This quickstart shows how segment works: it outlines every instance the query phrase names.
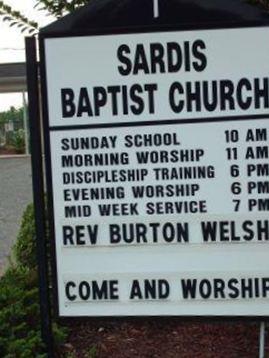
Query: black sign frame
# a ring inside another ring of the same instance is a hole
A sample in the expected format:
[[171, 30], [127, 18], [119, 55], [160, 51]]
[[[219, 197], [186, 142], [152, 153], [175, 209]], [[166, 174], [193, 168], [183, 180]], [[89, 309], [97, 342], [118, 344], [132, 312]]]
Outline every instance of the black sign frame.
[[[269, 22], [264, 21], [256, 23], [250, 22], [224, 23], [198, 27], [193, 25], [175, 26], [152, 26], [137, 28], [126, 28], [98, 29], [83, 31], [75, 31], [64, 33], [50, 32], [52, 33], [41, 33], [39, 36], [40, 60], [40, 71], [43, 121], [45, 153], [47, 192], [49, 223], [49, 234], [53, 241], [51, 246], [53, 286], [53, 302], [54, 310], [59, 320], [69, 320], [76, 319], [83, 320], [91, 318], [100, 319], [141, 319], [145, 318], [149, 319], [156, 318], [162, 319], [169, 318], [175, 319], [180, 318], [186, 320], [208, 320], [212, 321], [235, 320], [249, 320], [253, 321], [268, 320], [269, 316], [249, 316], [241, 315], [235, 316], [219, 315], [205, 316], [207, 315], [171, 316], [149, 316], [145, 315], [129, 316], [70, 316], [59, 316], [59, 303], [58, 296], [57, 273], [56, 247], [54, 213], [52, 174], [51, 164], [50, 141], [50, 133], [48, 109], [47, 82], [45, 59], [45, 39], [95, 36], [119, 35], [128, 34], [135, 34], [159, 32], [212, 30], [251, 28], [269, 28]], [[269, 118], [269, 111], [267, 115], [258, 115], [244, 116], [232, 116], [219, 118], [218, 121], [257, 119], [262, 119]], [[77, 128], [90, 128], [115, 127], [115, 124], [108, 125], [82, 125], [74, 126]], [[71, 126], [62, 126], [61, 129], [75, 129]], [[192, 120], [179, 120], [183, 124]], [[170, 120], [166, 122], [171, 124], [174, 122]], [[128, 124], [122, 124], [118, 127], [126, 126]], [[211, 117], [210, 122], [215, 121]], [[206, 118], [202, 121], [207, 122]]]

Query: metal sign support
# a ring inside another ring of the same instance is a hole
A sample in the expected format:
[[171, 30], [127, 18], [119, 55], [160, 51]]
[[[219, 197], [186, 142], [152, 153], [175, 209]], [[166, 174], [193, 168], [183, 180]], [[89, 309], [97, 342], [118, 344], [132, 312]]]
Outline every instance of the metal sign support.
[[34, 198], [35, 216], [36, 230], [37, 250], [38, 264], [39, 286], [40, 311], [41, 321], [41, 329], [42, 339], [46, 348], [48, 358], [54, 358], [53, 347], [53, 339], [51, 313], [51, 308], [49, 294], [48, 261], [46, 242], [46, 224], [45, 209], [44, 186], [44, 180], [41, 133], [39, 97], [38, 76], [38, 67], [36, 55], [36, 38], [26, 38], [27, 75], [29, 113], [30, 133], [31, 141], [33, 194]]
[[159, 16], [159, 0], [153, 0], [153, 6], [154, 18], [158, 18]]
[[28, 155], [29, 155], [30, 151], [29, 150], [29, 141], [28, 124], [28, 114], [27, 107], [26, 94], [24, 90], [22, 95], [23, 97], [23, 119], [24, 123], [25, 147], [25, 154]]
[[260, 328], [259, 343], [259, 358], [264, 358], [265, 356], [265, 323], [263, 320], [260, 324]]

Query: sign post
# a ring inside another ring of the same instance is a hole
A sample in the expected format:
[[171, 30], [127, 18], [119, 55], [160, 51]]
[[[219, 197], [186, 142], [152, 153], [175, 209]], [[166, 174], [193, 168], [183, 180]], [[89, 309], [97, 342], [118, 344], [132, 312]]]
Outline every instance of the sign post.
[[36, 45], [36, 38], [26, 38], [27, 77], [28, 98], [29, 108], [30, 140], [31, 150], [32, 172], [33, 194], [35, 214], [35, 224], [36, 238], [37, 256], [37, 261], [39, 281], [39, 294], [40, 308], [41, 330], [41, 336], [49, 358], [53, 358], [53, 339], [51, 315], [51, 309], [49, 289], [48, 266], [47, 244], [45, 239], [47, 235], [46, 225], [44, 181], [43, 161], [41, 139], [40, 102], [38, 76], [38, 69]]
[[153, 0], [153, 6], [154, 18], [158, 18], [159, 16], [159, 0]]
[[265, 354], [265, 323], [263, 320], [260, 324], [260, 334], [259, 339], [260, 337], [259, 352], [259, 358], [264, 358]]

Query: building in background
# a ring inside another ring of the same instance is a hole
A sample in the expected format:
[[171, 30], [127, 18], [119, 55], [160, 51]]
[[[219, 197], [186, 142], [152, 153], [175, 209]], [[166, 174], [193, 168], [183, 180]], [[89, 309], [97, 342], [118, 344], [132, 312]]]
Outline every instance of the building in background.
[[10, 110], [0, 113], [0, 154], [29, 154], [29, 132], [28, 123], [26, 91], [27, 91], [26, 76], [26, 67], [25, 63], [10, 63], [6, 64], [0, 64], [0, 94], [13, 93], [22, 93], [22, 108], [16, 109], [11, 105]]

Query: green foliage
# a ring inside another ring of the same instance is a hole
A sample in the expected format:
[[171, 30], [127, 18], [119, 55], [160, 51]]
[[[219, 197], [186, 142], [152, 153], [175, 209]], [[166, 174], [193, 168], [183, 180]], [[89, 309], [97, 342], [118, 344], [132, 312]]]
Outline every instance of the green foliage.
[[35, 271], [37, 265], [36, 260], [36, 241], [34, 240], [35, 236], [34, 206], [31, 203], [26, 209], [23, 216], [21, 225], [16, 244], [15, 243], [14, 250], [13, 248], [16, 261], [18, 266], [27, 267], [32, 270], [33, 268]]
[[16, 153], [21, 154], [25, 152], [25, 134], [24, 130], [20, 129], [18, 131], [14, 131], [12, 135], [11, 141], [11, 145], [15, 148], [16, 152]]
[[23, 107], [16, 109], [15, 107], [11, 106], [9, 110], [2, 112], [0, 112], [0, 124], [2, 124], [10, 122], [18, 122], [22, 127], [23, 123]]
[[[20, 230], [17, 242], [14, 248], [16, 263], [11, 266], [0, 280], [0, 356], [4, 358], [45, 358], [44, 347], [41, 339], [40, 326], [39, 298], [38, 291], [38, 280], [36, 254], [36, 250], [34, 222], [34, 212], [33, 205], [29, 205], [24, 213]], [[54, 323], [53, 329], [56, 346], [60, 346], [66, 338], [67, 330]]]
[[42, 354], [44, 349], [41, 339], [39, 327], [40, 325], [38, 300], [37, 277], [36, 272], [24, 267], [11, 267], [0, 280], [0, 351], [3, 357], [14, 358], [18, 357], [27, 358], [35, 357], [35, 354]]
[[[33, 34], [37, 34], [39, 27], [38, 23], [29, 19], [21, 13], [17, 11], [3, 1], [0, 1], [0, 13], [3, 17], [3, 21], [9, 22], [10, 26], [11, 27], [15, 26], [17, 28], [23, 33]], [[44, 10], [48, 12], [48, 14], [55, 16], [56, 18], [60, 18], [64, 15], [73, 11], [79, 7], [87, 4], [90, 0], [36, 0], [36, 7], [40, 10]]]
[[[78, 8], [82, 6], [87, 4], [90, 0], [36, 0], [36, 4], [35, 7], [39, 10], [43, 10], [56, 17], [59, 18], [67, 14], [72, 12]], [[18, 28], [23, 32], [27, 32], [30, 34], [36, 34], [39, 28], [38, 23], [30, 20], [25, 16], [8, 5], [4, 1], [0, 1], [0, 15], [3, 15], [3, 21], [9, 22], [11, 27], [14, 26]], [[260, 5], [269, 10], [269, 0], [246, 0], [250, 3], [256, 5]]]
[[37, 4], [36, 7], [41, 10], [45, 10], [47, 11], [52, 15], [58, 18], [62, 17], [64, 14], [72, 12], [79, 7], [84, 5], [88, 3], [90, 1], [88, 0], [37, 0]]
[[14, 26], [18, 28], [23, 33], [27, 32], [28, 34], [32, 34], [37, 32], [38, 26], [38, 24], [34, 21], [29, 20], [28, 18], [23, 15], [18, 11], [14, 10], [11, 6], [7, 5], [4, 1], [0, 1], [0, 15], [3, 15], [3, 21], [5, 21], [9, 22], [11, 27]]
[[65, 354], [65, 358], [76, 358], [74, 353], [72, 352], [68, 352]]
[[[6, 147], [10, 147], [15, 149], [18, 154], [25, 152], [25, 134], [23, 129], [24, 125], [23, 121], [24, 115], [24, 109], [22, 108], [17, 109], [11, 106], [8, 111], [0, 112], [0, 127], [2, 135], [4, 139], [3, 141]], [[5, 125], [9, 123], [13, 123], [14, 130], [6, 132], [5, 129]]]
[[97, 350], [96, 346], [92, 346], [85, 354], [85, 358], [96, 358], [97, 356]]

